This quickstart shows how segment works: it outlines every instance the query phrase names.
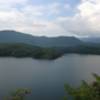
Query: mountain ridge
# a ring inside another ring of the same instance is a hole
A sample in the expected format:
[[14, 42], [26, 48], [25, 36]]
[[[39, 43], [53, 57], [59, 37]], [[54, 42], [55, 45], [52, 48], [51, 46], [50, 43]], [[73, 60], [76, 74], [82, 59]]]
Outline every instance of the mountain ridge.
[[84, 42], [95, 43], [100, 43], [100, 37], [87, 37], [86, 38], [82, 38], [80, 39]]
[[2, 30], [4, 31], [0, 31], [0, 43], [13, 43], [11, 42], [16, 43], [24, 43], [38, 46], [43, 47], [63, 47], [74, 46], [82, 44], [82, 41], [75, 37], [71, 36], [70, 37], [64, 36], [53, 37], [39, 36], [34, 36], [29, 34], [25, 34], [20, 32], [9, 30]]

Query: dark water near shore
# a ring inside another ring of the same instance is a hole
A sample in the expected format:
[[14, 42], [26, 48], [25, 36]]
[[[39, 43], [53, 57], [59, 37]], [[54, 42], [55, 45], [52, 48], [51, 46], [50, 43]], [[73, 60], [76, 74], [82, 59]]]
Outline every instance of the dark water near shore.
[[100, 75], [100, 56], [90, 55], [66, 55], [54, 61], [42, 60], [36, 60], [29, 58], [18, 59], [14, 58], [0, 58], [0, 100], [6, 95], [17, 88], [30, 88], [32, 89], [32, 93], [30, 97], [31, 99], [29, 100], [62, 100], [64, 95], [64, 84], [67, 83], [72, 84], [70, 85], [76, 86], [80, 84], [81, 80], [86, 80], [89, 82], [93, 80], [91, 73], [96, 73]]

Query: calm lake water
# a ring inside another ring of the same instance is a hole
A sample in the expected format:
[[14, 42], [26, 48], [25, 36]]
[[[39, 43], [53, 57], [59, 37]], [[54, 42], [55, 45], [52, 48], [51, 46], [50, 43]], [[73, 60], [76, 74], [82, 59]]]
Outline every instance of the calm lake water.
[[32, 93], [30, 97], [30, 100], [62, 100], [65, 93], [64, 90], [64, 84], [67, 83], [71, 84], [72, 86], [76, 86], [80, 84], [81, 82], [81, 80], [85, 80], [89, 82], [93, 80], [92, 73], [96, 73], [100, 75], [100, 56], [84, 55], [67, 55], [53, 61], [43, 60], [36, 60], [29, 58], [24, 58], [20, 59], [14, 58], [0, 58], [0, 100], [6, 95], [17, 88], [30, 88], [32, 89]]

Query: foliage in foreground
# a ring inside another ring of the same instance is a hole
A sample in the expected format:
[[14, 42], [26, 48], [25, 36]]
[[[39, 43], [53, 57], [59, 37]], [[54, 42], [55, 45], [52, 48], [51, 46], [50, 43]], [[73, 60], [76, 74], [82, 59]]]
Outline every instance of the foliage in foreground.
[[100, 76], [96, 75], [98, 74], [93, 74], [93, 75], [95, 79], [95, 81], [89, 84], [87, 82], [83, 81], [81, 85], [79, 87], [75, 88], [74, 88], [67, 84], [65, 84], [65, 91], [67, 92], [67, 96], [64, 97], [64, 100], [70, 100], [66, 97], [71, 96], [72, 98], [72, 100], [100, 100]]
[[[96, 75], [98, 74], [93, 74], [93, 75], [95, 79], [96, 80], [89, 84], [87, 82], [83, 81], [82, 82], [82, 83], [79, 87], [75, 88], [74, 88], [67, 84], [65, 84], [65, 91], [67, 92], [67, 96], [64, 97], [64, 100], [100, 100], [100, 76]], [[30, 94], [31, 94], [31, 90], [29, 89], [17, 89], [15, 92], [11, 93], [12, 94], [8, 97], [5, 97], [4, 100], [25, 100], [25, 97]], [[73, 99], [69, 99], [69, 95], [70, 97]]]
[[12, 93], [9, 97], [5, 97], [4, 100], [25, 100], [25, 97], [31, 93], [31, 90], [29, 89], [17, 89], [16, 91]]

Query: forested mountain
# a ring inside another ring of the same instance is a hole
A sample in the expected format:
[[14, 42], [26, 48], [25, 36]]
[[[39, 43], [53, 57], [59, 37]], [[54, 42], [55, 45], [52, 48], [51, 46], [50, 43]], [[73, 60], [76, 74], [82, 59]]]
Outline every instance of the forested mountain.
[[53, 38], [49, 37], [38, 37], [26, 34], [20, 33], [21, 32], [9, 31], [0, 31], [0, 57], [9, 57], [7, 56], [14, 57], [30, 57], [40, 59], [55, 59], [65, 54], [75, 53], [76, 54], [93, 54], [100, 55], [100, 44], [97, 44], [88, 42], [78, 39], [74, 37], [51, 37]]
[[13, 31], [9, 31], [5, 30], [7, 31], [0, 31], [0, 43], [24, 43], [33, 45], [43, 47], [63, 47], [76, 46], [82, 44], [82, 42], [78, 39], [75, 37], [42, 37], [44, 36], [40, 37], [34, 36], [26, 34], [21, 33], [19, 32]]
[[80, 39], [84, 42], [93, 43], [100, 43], [100, 37], [87, 37], [86, 38], [82, 38]]

